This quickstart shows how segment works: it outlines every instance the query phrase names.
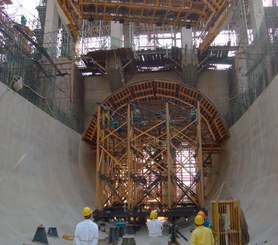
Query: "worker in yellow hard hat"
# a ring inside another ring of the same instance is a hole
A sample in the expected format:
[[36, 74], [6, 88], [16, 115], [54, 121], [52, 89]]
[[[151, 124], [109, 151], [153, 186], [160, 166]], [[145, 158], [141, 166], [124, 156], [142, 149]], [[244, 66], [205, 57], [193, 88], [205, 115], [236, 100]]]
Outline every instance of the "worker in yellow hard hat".
[[209, 228], [203, 226], [204, 222], [204, 218], [200, 215], [197, 215], [194, 220], [196, 227], [192, 233], [191, 238], [190, 245], [214, 245], [215, 243], [215, 241], [212, 232]]
[[201, 210], [202, 211], [200, 211], [196, 214], [199, 215], [203, 217], [204, 221], [204, 222], [203, 226], [207, 227], [211, 229], [211, 225], [205, 212]]
[[149, 235], [149, 244], [152, 245], [158, 245], [163, 244], [161, 238], [159, 237], [162, 237], [163, 226], [162, 222], [158, 219], [158, 214], [156, 210], [152, 210], [150, 214], [150, 219], [146, 224], [148, 229]]
[[93, 212], [91, 208], [89, 207], [84, 207], [82, 213], [84, 217], [84, 220], [77, 224], [75, 231], [74, 237], [75, 243], [77, 245], [97, 245], [98, 243], [99, 232], [98, 231], [98, 225], [91, 220], [92, 212]]

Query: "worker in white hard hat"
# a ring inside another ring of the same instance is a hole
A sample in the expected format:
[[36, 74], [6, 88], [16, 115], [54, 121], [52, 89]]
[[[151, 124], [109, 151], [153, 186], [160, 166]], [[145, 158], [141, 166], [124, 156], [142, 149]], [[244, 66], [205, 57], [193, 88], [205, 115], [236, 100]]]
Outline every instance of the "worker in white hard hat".
[[194, 220], [196, 227], [192, 233], [191, 238], [190, 245], [214, 245], [215, 243], [215, 242], [211, 229], [208, 228], [203, 226], [204, 224], [204, 219], [201, 215], [197, 215]]
[[97, 224], [95, 223], [91, 220], [92, 210], [90, 207], [84, 207], [82, 213], [84, 217], [84, 220], [77, 224], [75, 231], [74, 237], [75, 243], [77, 245], [97, 245], [98, 243], [98, 241], [99, 233]]
[[162, 244], [161, 238], [159, 237], [162, 237], [163, 225], [161, 221], [157, 219], [158, 215], [158, 214], [156, 210], [152, 210], [150, 214], [150, 219], [146, 224], [148, 229], [149, 235], [149, 244], [152, 245], [158, 245]]

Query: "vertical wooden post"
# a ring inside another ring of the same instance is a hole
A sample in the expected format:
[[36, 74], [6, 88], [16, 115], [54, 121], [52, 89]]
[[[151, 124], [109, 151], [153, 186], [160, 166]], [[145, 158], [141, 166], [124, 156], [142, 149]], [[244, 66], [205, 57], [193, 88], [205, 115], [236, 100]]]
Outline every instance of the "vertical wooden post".
[[198, 165], [198, 170], [200, 173], [199, 192], [199, 203], [201, 208], [204, 208], [204, 192], [203, 173], [203, 168], [202, 149], [202, 142], [201, 123], [201, 116], [200, 105], [200, 101], [198, 101], [197, 104], [197, 130], [198, 148], [198, 159], [197, 157]]
[[[104, 204], [105, 194], [104, 196], [105, 190], [105, 180], [102, 179], [104, 178], [100, 178], [106, 171], [106, 165], [108, 161], [108, 157], [106, 153], [105, 155], [103, 150], [102, 149], [100, 153], [99, 164], [100, 168], [99, 170], [99, 174], [100, 186], [99, 185], [100, 193], [99, 199], [100, 201], [100, 205], [102, 208]], [[100, 116], [101, 120], [100, 125], [100, 143], [107, 151], [108, 147], [109, 137], [106, 138], [106, 140], [104, 140], [106, 130], [103, 129], [106, 125], [108, 119], [106, 116], [108, 112], [103, 110], [101, 111], [100, 112]]]
[[132, 183], [131, 179], [132, 167], [132, 163], [131, 144], [131, 138], [132, 134], [131, 123], [131, 107], [129, 103], [128, 105], [127, 110], [127, 156], [128, 174], [128, 209], [130, 210], [132, 207], [133, 198], [132, 191]]
[[169, 104], [170, 103], [166, 102], [166, 121], [167, 139], [166, 145], [167, 149], [167, 156], [168, 176], [168, 207], [171, 207], [173, 202], [172, 201], [172, 179], [171, 181], [172, 165], [171, 148], [171, 143], [170, 138], [171, 140], [170, 129], [170, 121], [169, 108]]
[[100, 134], [101, 124], [100, 126], [101, 120], [101, 110], [100, 105], [97, 109], [97, 126], [96, 124], [97, 130], [97, 136], [96, 161], [96, 208], [100, 208], [101, 204], [100, 203], [100, 194], [101, 196], [100, 189], [100, 182], [99, 184], [100, 178], [99, 179], [100, 173]]

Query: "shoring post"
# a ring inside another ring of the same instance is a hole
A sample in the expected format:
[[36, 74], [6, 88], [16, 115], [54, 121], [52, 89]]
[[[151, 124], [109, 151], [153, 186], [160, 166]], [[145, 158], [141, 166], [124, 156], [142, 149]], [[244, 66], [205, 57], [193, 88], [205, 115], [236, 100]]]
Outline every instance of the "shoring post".
[[133, 197], [132, 192], [131, 172], [132, 170], [132, 162], [131, 145], [131, 139], [132, 135], [131, 122], [131, 107], [129, 103], [128, 105], [127, 110], [127, 156], [128, 174], [128, 208], [129, 210], [133, 207], [131, 206]]
[[71, 64], [70, 79], [70, 102], [73, 102], [74, 92], [74, 72], [75, 68], [74, 64], [74, 60], [72, 60]]
[[170, 103], [166, 102], [166, 120], [167, 138], [166, 146], [167, 148], [167, 156], [168, 176], [168, 207], [171, 207], [172, 205], [173, 200], [172, 199], [172, 186], [171, 175], [172, 165], [171, 150], [171, 146], [170, 141], [171, 137], [170, 132], [170, 121], [169, 108], [169, 104]]
[[100, 198], [101, 193], [100, 192], [100, 182], [99, 184], [100, 178], [100, 134], [101, 124], [100, 126], [101, 120], [100, 121], [101, 114], [101, 110], [100, 106], [98, 106], [97, 111], [97, 126], [96, 124], [97, 130], [97, 141], [96, 158], [96, 208], [100, 208], [101, 207]]
[[[104, 148], [104, 149], [108, 150], [106, 143], [109, 142], [109, 137], [104, 140], [105, 135], [105, 131], [104, 128], [106, 125], [106, 119], [107, 121], [106, 114], [107, 113], [105, 110], [101, 110], [100, 117], [102, 120], [101, 119], [100, 130], [100, 143]], [[105, 174], [105, 155], [102, 147], [100, 148], [102, 149], [99, 160], [100, 162], [100, 175], [98, 176], [103, 176], [101, 175]], [[104, 181], [101, 177], [100, 190], [100, 197], [99, 195], [101, 206], [105, 205], [104, 204], [104, 196], [106, 196], [102, 193], [104, 193], [105, 185]]]
[[198, 158], [197, 156], [198, 165], [197, 167], [200, 172], [199, 192], [199, 203], [201, 208], [204, 208], [204, 192], [203, 173], [203, 168], [202, 149], [202, 144], [201, 125], [201, 116], [200, 105], [200, 101], [197, 101], [197, 130], [198, 146], [197, 151], [198, 149]]

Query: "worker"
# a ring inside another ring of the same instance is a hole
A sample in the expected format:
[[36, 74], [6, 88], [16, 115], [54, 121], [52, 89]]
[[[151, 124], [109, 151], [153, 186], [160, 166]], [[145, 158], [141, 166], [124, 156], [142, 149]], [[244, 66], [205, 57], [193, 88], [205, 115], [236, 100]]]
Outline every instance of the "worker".
[[199, 215], [203, 217], [203, 219], [206, 219], [206, 215], [204, 211], [200, 210], [202, 211], [200, 211], [196, 214]]
[[204, 227], [206, 227], [212, 229], [212, 227], [207, 217], [204, 221]]
[[98, 231], [98, 227], [96, 223], [95, 223], [91, 220], [92, 210], [90, 207], [85, 207], [82, 212], [84, 217], [84, 220], [77, 224], [75, 231], [74, 237], [75, 243], [77, 245], [97, 245], [98, 243], [98, 238], [99, 236]]
[[27, 20], [25, 16], [23, 14], [21, 17], [21, 24], [22, 26], [26, 26], [27, 22]]
[[196, 214], [202, 216], [204, 220], [204, 224], [202, 224], [206, 227], [211, 228], [211, 225], [208, 219], [208, 217], [207, 217], [205, 212], [204, 211], [200, 211]]
[[158, 215], [158, 214], [156, 210], [152, 210], [150, 214], [150, 219], [146, 224], [148, 229], [149, 235], [149, 245], [158, 245], [162, 244], [161, 238], [159, 237], [162, 237], [163, 225], [161, 221], [157, 219]]
[[215, 243], [215, 241], [212, 232], [209, 228], [203, 226], [204, 222], [204, 218], [200, 215], [197, 215], [195, 218], [195, 223], [196, 227], [192, 233], [191, 238], [190, 245], [214, 245]]

